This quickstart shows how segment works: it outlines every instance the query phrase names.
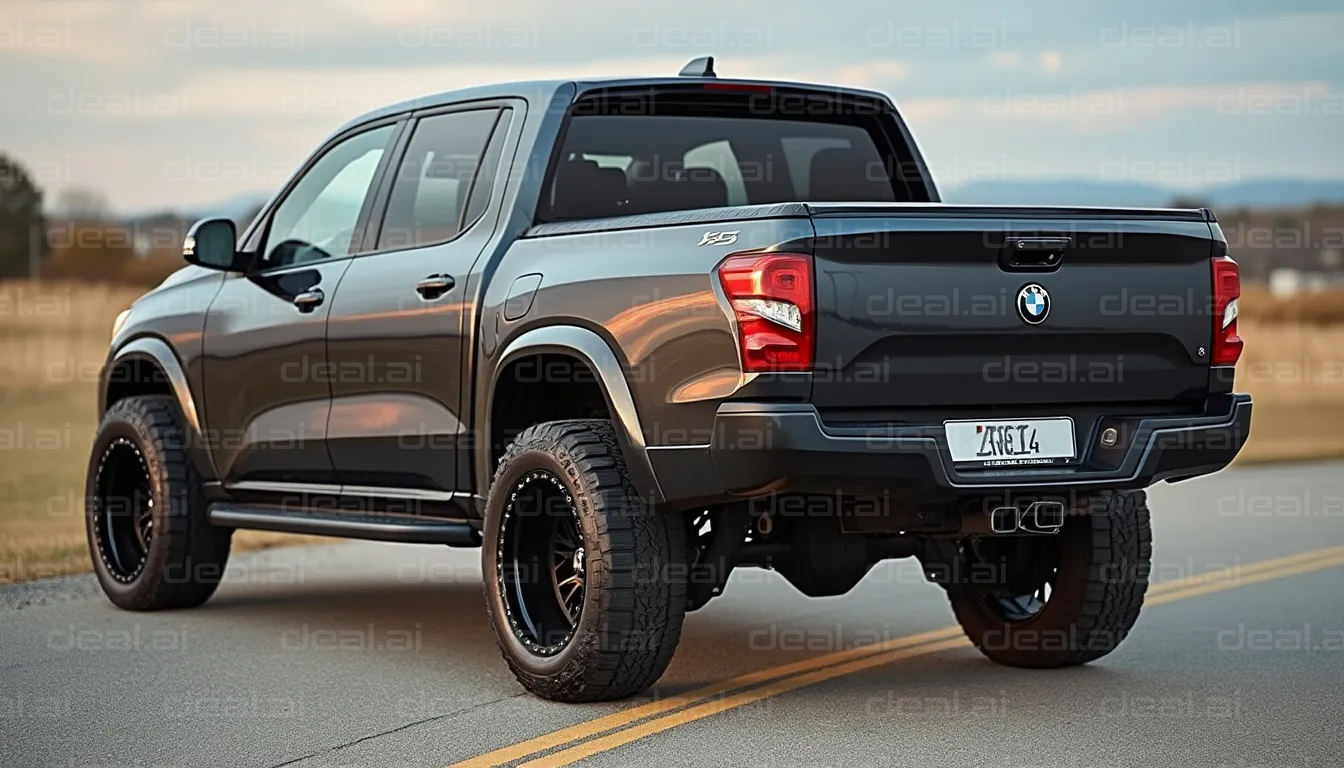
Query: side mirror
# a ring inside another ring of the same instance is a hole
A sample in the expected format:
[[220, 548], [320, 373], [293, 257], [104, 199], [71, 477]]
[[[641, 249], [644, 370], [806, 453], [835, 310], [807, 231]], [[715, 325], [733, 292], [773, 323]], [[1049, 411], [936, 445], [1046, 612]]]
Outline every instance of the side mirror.
[[184, 259], [189, 263], [208, 268], [226, 271], [244, 271], [246, 267], [244, 256], [236, 250], [237, 233], [235, 224], [224, 217], [198, 220], [189, 230], [184, 240], [183, 251]]

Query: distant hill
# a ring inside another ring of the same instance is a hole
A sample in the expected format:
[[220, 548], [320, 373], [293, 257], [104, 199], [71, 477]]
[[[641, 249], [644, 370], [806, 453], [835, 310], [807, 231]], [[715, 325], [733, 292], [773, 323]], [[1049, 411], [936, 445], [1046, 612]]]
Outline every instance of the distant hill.
[[191, 221], [203, 218], [218, 217], [229, 218], [241, 223], [270, 199], [270, 193], [260, 192], [252, 192], [239, 194], [229, 198], [183, 210], [167, 207], [161, 207], [129, 212], [121, 215], [122, 219], [131, 221], [157, 218], [176, 217]]
[[193, 213], [196, 218], [215, 217], [224, 217], [239, 221], [253, 213], [270, 199], [271, 193], [253, 192], [240, 194], [213, 204], [198, 207]]
[[1327, 181], [1276, 179], [1247, 181], [1190, 191], [1137, 182], [1114, 182], [1073, 179], [1045, 179], [1041, 180], [1003, 180], [974, 182], [942, 189], [944, 201], [954, 203], [1044, 205], [1059, 204], [1121, 206], [1168, 206], [1176, 199], [1201, 201], [1214, 208], [1299, 208], [1321, 203], [1344, 203], [1344, 181]]

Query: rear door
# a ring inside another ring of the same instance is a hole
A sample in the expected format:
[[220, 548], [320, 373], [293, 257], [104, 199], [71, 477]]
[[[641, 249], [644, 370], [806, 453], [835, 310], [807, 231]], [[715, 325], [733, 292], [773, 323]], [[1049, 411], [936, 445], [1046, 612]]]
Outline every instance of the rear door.
[[370, 191], [380, 173], [397, 126], [389, 123], [341, 137], [322, 151], [301, 172], [245, 247], [257, 254], [249, 274], [227, 276], [206, 317], [204, 347], [204, 396], [208, 434], [219, 475], [226, 484], [241, 488], [250, 483], [254, 489], [283, 491], [289, 484], [334, 485], [338, 480], [325, 443], [331, 396], [326, 344], [326, 324], [336, 289], [362, 239], [362, 230], [369, 213]]
[[882, 410], [950, 407], [980, 413], [996, 408], [1041, 405], [1057, 408], [1063, 416], [1071, 404], [1176, 403], [1202, 400], [1208, 390], [1212, 233], [1201, 211], [1154, 211], [817, 204], [815, 210], [818, 323], [813, 402], [826, 414], [863, 420], [864, 412], [880, 417]]
[[463, 415], [463, 364], [471, 314], [468, 273], [494, 232], [499, 207], [488, 204], [500, 185], [495, 182], [515, 110], [502, 105], [473, 105], [416, 117], [393, 174], [388, 174], [373, 227], [367, 233], [369, 252], [354, 260], [333, 303], [327, 341], [333, 375], [328, 438], [333, 462], [347, 494], [376, 496], [397, 489], [435, 494], [455, 491], [460, 441], [470, 441]]

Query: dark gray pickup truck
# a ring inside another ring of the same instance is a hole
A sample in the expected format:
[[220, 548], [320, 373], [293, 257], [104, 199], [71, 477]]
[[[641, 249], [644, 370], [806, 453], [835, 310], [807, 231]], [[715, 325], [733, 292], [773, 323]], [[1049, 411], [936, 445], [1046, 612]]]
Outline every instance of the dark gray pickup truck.
[[685, 615], [722, 592], [734, 567], [772, 568], [809, 597], [845, 594], [880, 560], [914, 556], [946, 594], [969, 637], [992, 660], [1023, 667], [1087, 663], [1113, 650], [1133, 625], [1143, 601], [1152, 546], [1145, 487], [1214, 472], [1231, 462], [1249, 434], [1251, 398], [1233, 392], [1239, 275], [1211, 211], [944, 205], [894, 103], [871, 91], [715, 78], [710, 61], [696, 60], [677, 78], [522, 83], [468, 89], [389, 106], [346, 124], [314, 153], [239, 238], [227, 219], [198, 221], [183, 247], [188, 265], [119, 317], [101, 386], [99, 430], [88, 471], [87, 522], [94, 569], [113, 603], [137, 611], [202, 604], [220, 583], [235, 528], [480, 547], [487, 606], [505, 659], [528, 691], [566, 702], [627, 697], [654, 683], [671, 659]]

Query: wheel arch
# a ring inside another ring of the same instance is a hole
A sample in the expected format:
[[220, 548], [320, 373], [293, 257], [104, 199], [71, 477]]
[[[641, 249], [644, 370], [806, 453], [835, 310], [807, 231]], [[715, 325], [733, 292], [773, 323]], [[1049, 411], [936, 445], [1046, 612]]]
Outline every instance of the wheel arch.
[[493, 471], [490, 447], [494, 442], [492, 416], [495, 398], [501, 384], [501, 374], [514, 363], [531, 356], [548, 355], [566, 356], [584, 364], [591, 370], [603, 395], [621, 451], [633, 482], [647, 503], [661, 504], [664, 500], [646, 452], [644, 437], [632, 393], [621, 362], [607, 341], [593, 330], [573, 325], [549, 325], [526, 331], [509, 342], [491, 370], [488, 389], [480, 399], [476, 422], [480, 428], [482, 450], [476, 451], [476, 471], [481, 497], [487, 495]]
[[182, 418], [187, 441], [186, 449], [203, 481], [212, 481], [217, 478], [203, 431], [203, 415], [192, 392], [184, 367], [168, 342], [158, 336], [141, 336], [128, 341], [110, 355], [100, 374], [98, 412], [100, 420], [116, 402], [127, 397], [158, 394], [172, 395]]

